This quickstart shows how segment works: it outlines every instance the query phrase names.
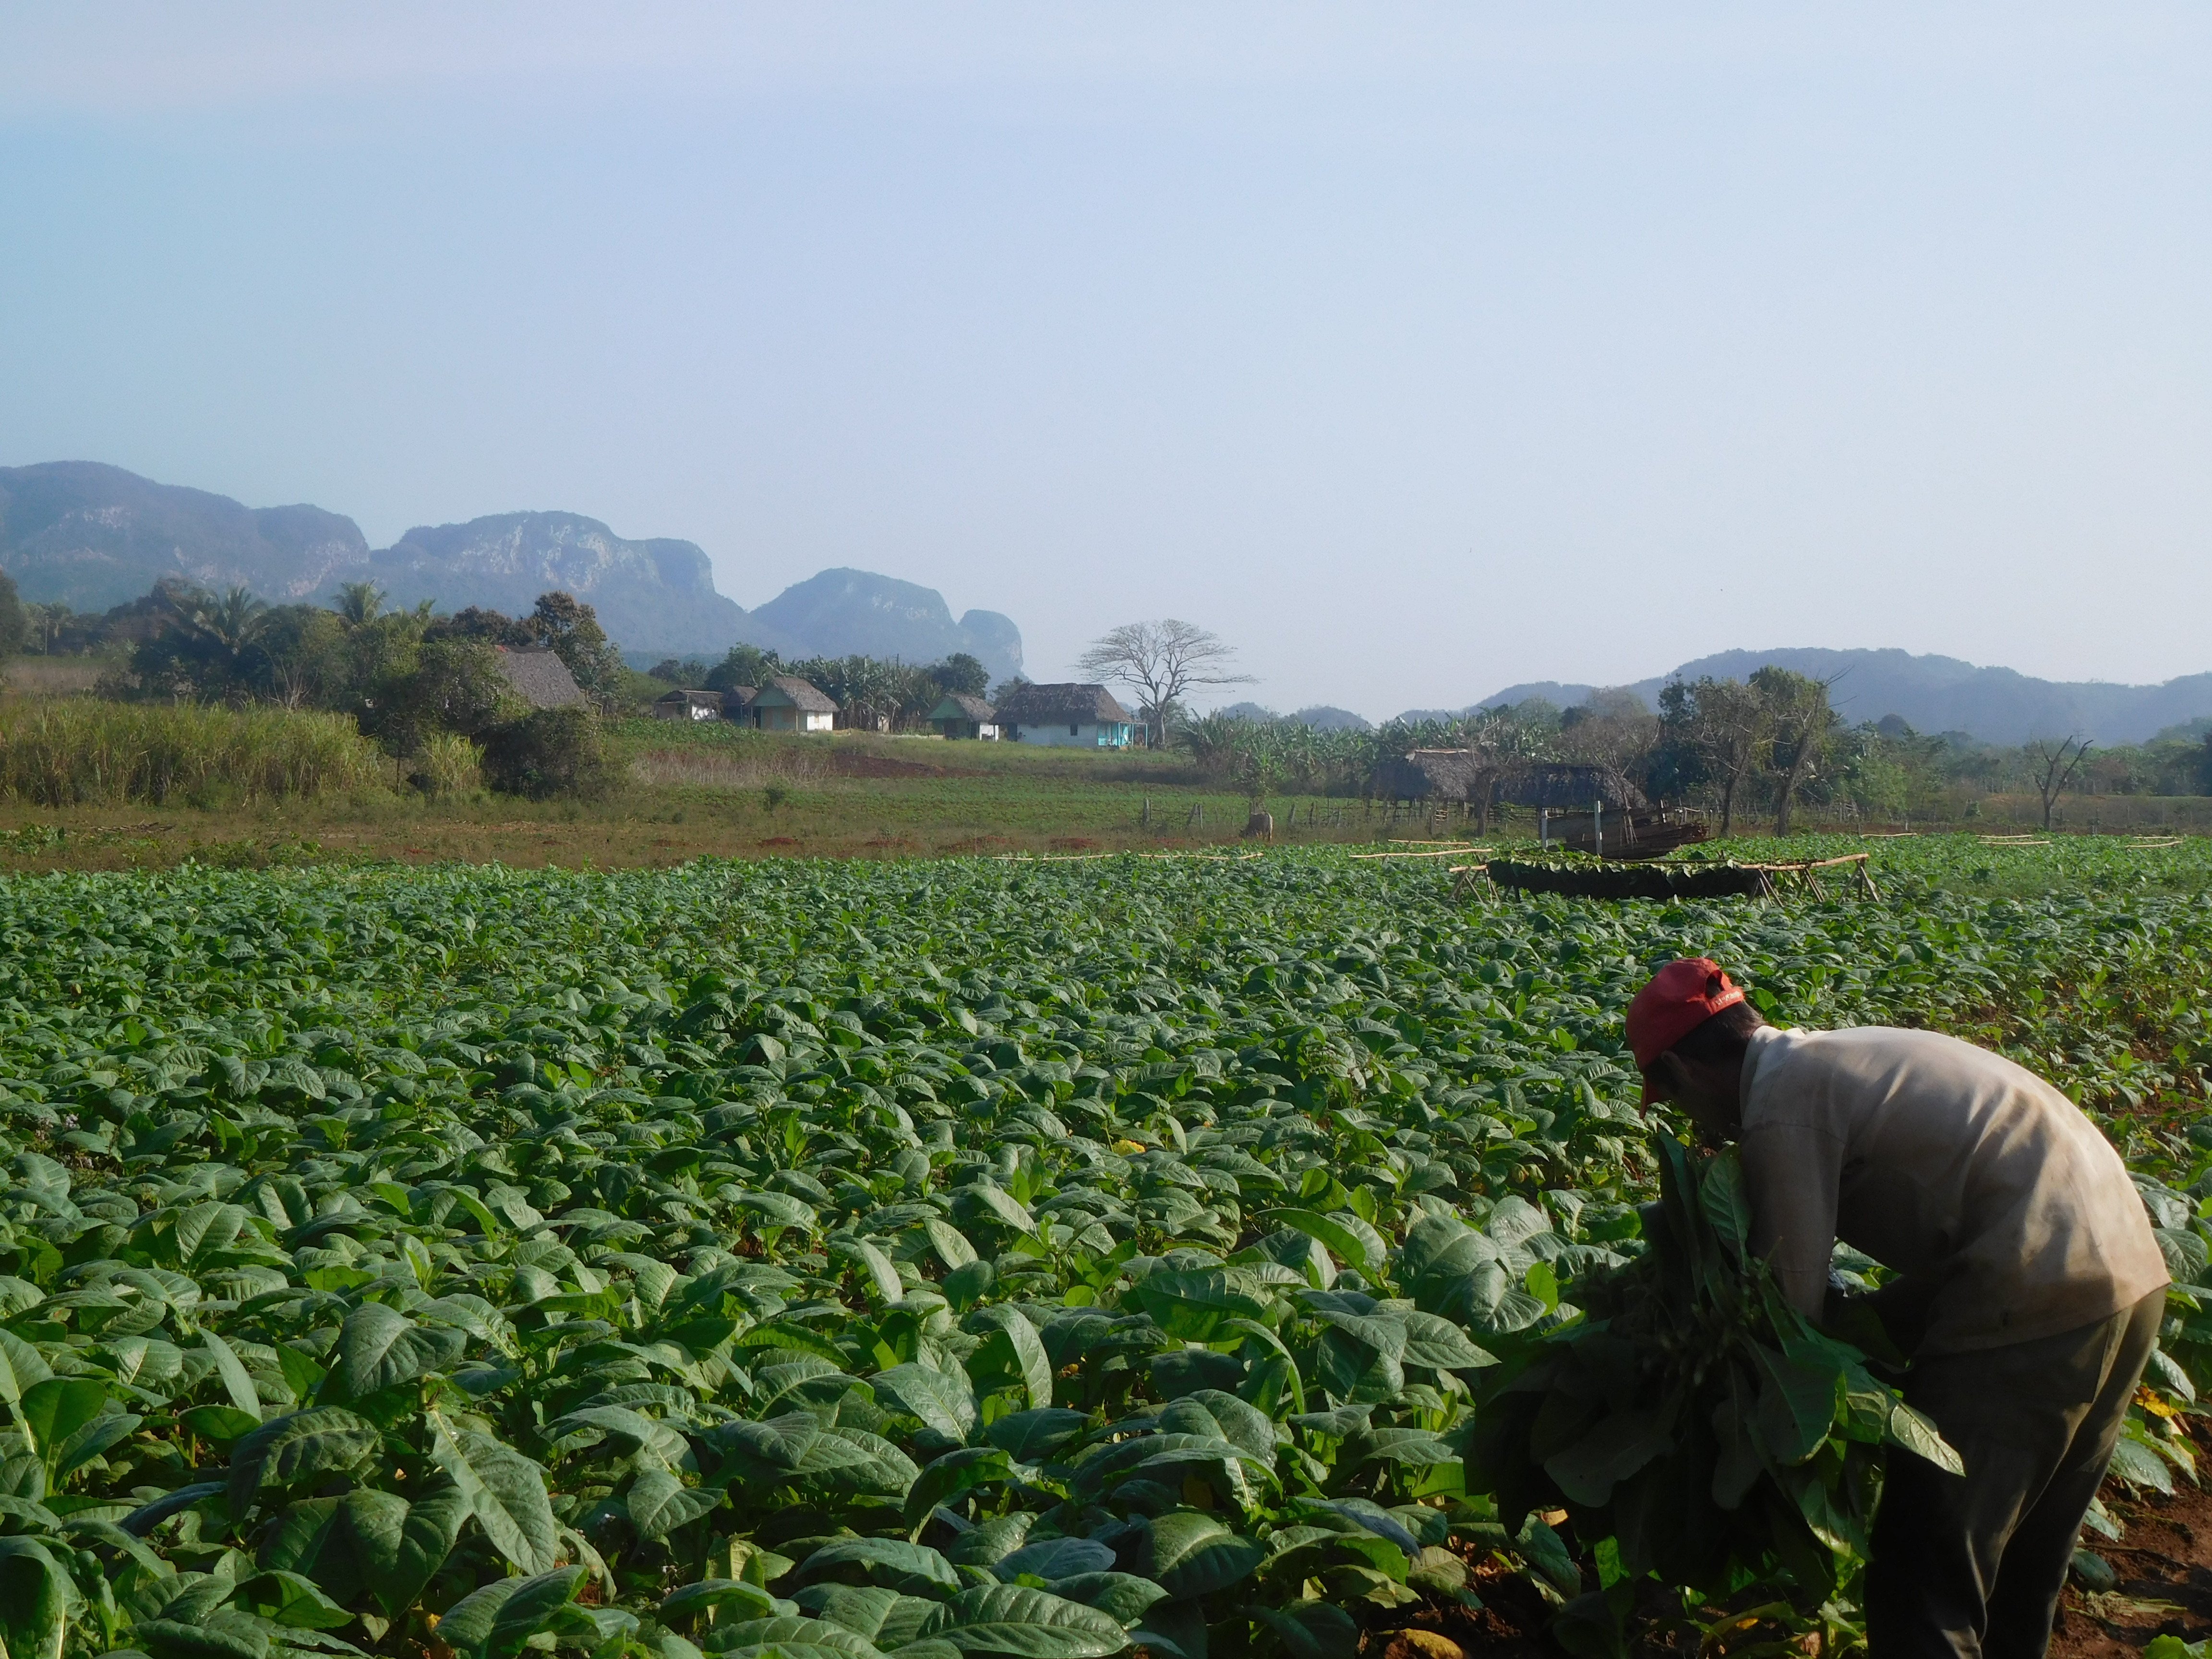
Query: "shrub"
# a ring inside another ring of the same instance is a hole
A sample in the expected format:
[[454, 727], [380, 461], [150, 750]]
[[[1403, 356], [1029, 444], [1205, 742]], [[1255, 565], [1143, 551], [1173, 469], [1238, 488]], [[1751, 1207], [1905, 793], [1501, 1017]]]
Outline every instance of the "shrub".
[[386, 775], [376, 750], [345, 716], [271, 708], [132, 705], [86, 700], [22, 704], [0, 710], [0, 796], [52, 806], [291, 799], [380, 786]]
[[494, 789], [539, 799], [557, 796], [594, 798], [609, 793], [617, 772], [609, 757], [598, 718], [587, 707], [572, 706], [538, 710], [495, 727], [488, 735], [483, 758], [484, 777]]

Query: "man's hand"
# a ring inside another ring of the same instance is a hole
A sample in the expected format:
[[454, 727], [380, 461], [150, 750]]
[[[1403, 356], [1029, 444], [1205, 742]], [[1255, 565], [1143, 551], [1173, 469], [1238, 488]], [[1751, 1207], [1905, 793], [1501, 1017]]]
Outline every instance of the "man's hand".
[[1828, 1333], [1850, 1343], [1885, 1365], [1902, 1368], [1923, 1342], [1936, 1300], [1949, 1281], [1948, 1275], [1921, 1273], [1897, 1275], [1873, 1292], [1850, 1293], [1832, 1273], [1820, 1323]]
[[1877, 1307], [1878, 1292], [1852, 1292], [1832, 1282], [1819, 1325], [1824, 1333], [1857, 1347], [1882, 1371], [1900, 1370], [1907, 1364], [1906, 1354], [1893, 1340]]

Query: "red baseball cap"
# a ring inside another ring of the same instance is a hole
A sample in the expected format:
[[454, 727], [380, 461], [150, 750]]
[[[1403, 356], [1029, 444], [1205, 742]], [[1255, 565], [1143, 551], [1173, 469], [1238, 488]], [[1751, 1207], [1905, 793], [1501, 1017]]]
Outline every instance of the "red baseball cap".
[[[1637, 1065], [1646, 1073], [1657, 1059], [1714, 1014], [1746, 1000], [1744, 993], [1712, 959], [1702, 957], [1679, 959], [1662, 969], [1633, 999], [1626, 1014], [1626, 1034]], [[1642, 1100], [1647, 1106], [1658, 1097], [1647, 1078]]]

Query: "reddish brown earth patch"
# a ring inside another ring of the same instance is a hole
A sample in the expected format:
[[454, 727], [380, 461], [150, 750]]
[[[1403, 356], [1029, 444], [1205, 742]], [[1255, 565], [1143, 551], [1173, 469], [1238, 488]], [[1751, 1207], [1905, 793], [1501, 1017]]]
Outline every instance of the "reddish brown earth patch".
[[[2049, 1650], [2050, 1659], [2135, 1659], [2158, 1634], [2172, 1634], [2193, 1644], [2212, 1636], [2212, 1492], [2178, 1478], [2175, 1495], [2130, 1498], [2115, 1483], [2102, 1493], [2106, 1509], [2124, 1528], [2117, 1545], [2091, 1533], [2083, 1542], [2113, 1567], [2119, 1580], [2115, 1590], [2100, 1595], [2069, 1582]], [[1546, 1633], [1554, 1611], [1525, 1579], [1508, 1571], [1480, 1547], [1454, 1545], [1470, 1569], [1468, 1586], [1485, 1604], [1478, 1610], [1438, 1599], [1388, 1615], [1389, 1628], [1369, 1631], [1363, 1640], [1363, 1659], [1452, 1659], [1436, 1646], [1434, 1637], [1451, 1642], [1467, 1659], [1562, 1659], [1562, 1651]], [[1639, 1601], [1633, 1652], [1656, 1656], [1689, 1650], [1666, 1644], [1667, 1594], [1654, 1583]], [[1786, 1631], [1762, 1623], [1736, 1632], [1715, 1654], [1786, 1641]], [[2197, 1437], [2200, 1462], [2208, 1455], [2203, 1436]], [[1595, 1583], [1585, 1563], [1585, 1585]], [[1434, 1633], [1425, 1642], [1413, 1632]]]
[[2104, 1501], [2108, 1510], [2125, 1524], [2123, 1540], [2117, 1545], [2091, 1534], [2083, 1543], [2112, 1566], [2119, 1581], [2115, 1591], [2103, 1596], [2085, 1592], [2079, 1583], [2069, 1584], [2050, 1650], [2052, 1659], [2131, 1659], [2156, 1635], [2171, 1632], [2192, 1644], [2212, 1634], [2212, 1493], [2179, 1480], [2174, 1497], [2122, 1498], [2108, 1485]]
[[866, 778], [899, 778], [966, 776], [979, 775], [974, 771], [844, 750], [833, 750], [828, 757], [832, 775]]

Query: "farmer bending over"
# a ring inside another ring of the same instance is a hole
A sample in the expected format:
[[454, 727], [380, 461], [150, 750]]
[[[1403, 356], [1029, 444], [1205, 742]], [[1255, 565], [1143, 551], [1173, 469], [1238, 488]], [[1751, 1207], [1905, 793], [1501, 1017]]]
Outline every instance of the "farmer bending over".
[[2106, 1469], [2132, 1394], [2157, 1336], [2169, 1273], [2123, 1161], [2082, 1112], [2048, 1083], [2007, 1059], [1938, 1033], [1878, 1027], [1804, 1033], [1768, 1026], [1715, 963], [1703, 958], [1672, 962], [1637, 995], [1627, 1014], [1627, 1038], [1645, 1079], [1645, 1100], [1671, 1100], [1711, 1143], [1738, 1141], [1753, 1217], [1753, 1243], [1790, 1303], [1812, 1319], [1841, 1311], [1829, 1264], [1838, 1237], [1890, 1268], [1893, 1279], [1865, 1298], [1911, 1364], [1903, 1391], [1963, 1458], [1963, 1477], [1915, 1456], [1889, 1459], [1867, 1579], [1868, 1633], [1872, 1659], [1988, 1655], [1993, 1659], [2040, 1659], [2083, 1518]]

